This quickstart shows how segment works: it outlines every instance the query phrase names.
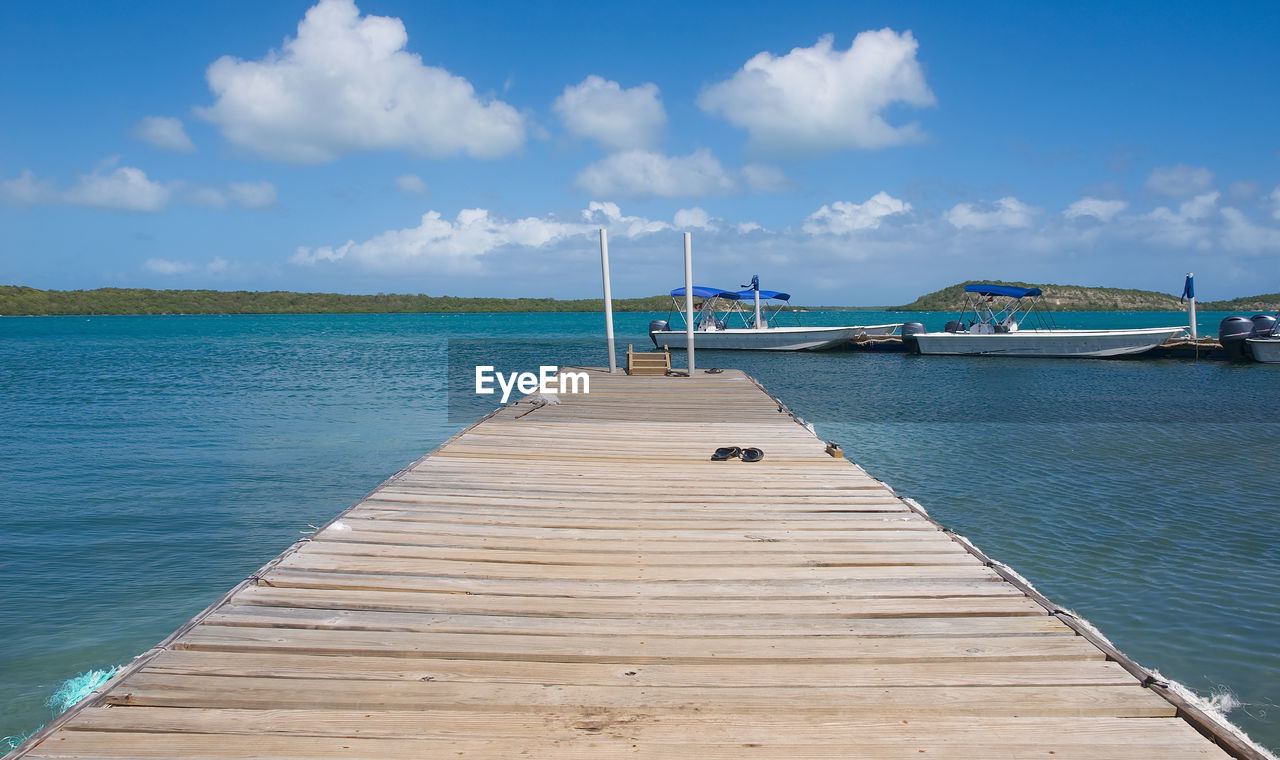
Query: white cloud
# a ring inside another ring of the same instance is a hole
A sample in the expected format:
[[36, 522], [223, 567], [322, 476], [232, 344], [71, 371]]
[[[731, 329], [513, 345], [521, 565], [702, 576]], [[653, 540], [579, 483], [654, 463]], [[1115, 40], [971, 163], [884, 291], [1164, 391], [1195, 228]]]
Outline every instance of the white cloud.
[[731, 194], [743, 189], [758, 190], [780, 190], [786, 183], [781, 172], [770, 167], [751, 165], [737, 171], [727, 169], [705, 148], [686, 156], [670, 157], [661, 153], [639, 150], [616, 153], [586, 167], [576, 178], [576, 183], [593, 195], [640, 199], [655, 197], [673, 198]]
[[186, 262], [173, 261], [157, 258], [149, 258], [144, 262], [142, 266], [145, 270], [164, 275], [176, 275], [186, 273], [193, 269], [193, 265]]
[[1210, 192], [1198, 196], [1181, 204], [1179, 214], [1183, 219], [1194, 220], [1203, 219], [1213, 212], [1221, 195], [1217, 192]]
[[580, 217], [591, 227], [603, 226], [610, 230], [627, 237], [634, 238], [670, 229], [671, 225], [664, 222], [635, 216], [624, 216], [616, 203], [591, 201]]
[[[190, 262], [164, 259], [160, 258], [149, 258], [142, 265], [143, 270], [167, 276], [173, 276], [190, 273], [196, 270], [197, 266]], [[222, 274], [239, 266], [223, 258], [216, 256], [203, 266], [203, 270], [210, 274]]]
[[419, 55], [406, 52], [407, 32], [399, 18], [361, 15], [353, 0], [320, 0], [298, 25], [297, 38], [286, 38], [282, 48], [252, 62], [224, 55], [208, 68], [207, 80], [216, 102], [198, 113], [218, 126], [228, 141], [269, 158], [308, 163], [329, 161], [348, 151], [404, 149], [430, 158], [465, 154], [483, 159], [503, 155], [522, 146], [525, 135], [524, 118], [507, 103], [479, 98], [470, 82], [441, 68], [424, 65]]
[[658, 96], [658, 87], [650, 82], [628, 89], [622, 89], [618, 83], [592, 74], [577, 85], [567, 86], [553, 104], [553, 108], [567, 129], [574, 135], [594, 140], [610, 150], [621, 150], [648, 147], [656, 142], [666, 121], [665, 111]]
[[1035, 216], [1038, 210], [1025, 204], [1013, 197], [1004, 197], [989, 206], [979, 208], [972, 204], [966, 203], [958, 204], [945, 214], [946, 220], [957, 229], [989, 230], [996, 229], [1018, 229], [1031, 227]]
[[1280, 186], [1277, 186], [1273, 192], [1269, 196], [1274, 205], [1272, 213], [1272, 217], [1280, 221]]
[[225, 209], [229, 201], [245, 208], [262, 208], [273, 205], [276, 200], [276, 187], [268, 181], [231, 183], [224, 188], [205, 186], [192, 186], [182, 181], [159, 182], [150, 179], [143, 170], [134, 167], [116, 166], [117, 159], [113, 157], [104, 161], [91, 173], [79, 175], [76, 183], [65, 189], [59, 189], [53, 181], [39, 179], [31, 170], [24, 170], [19, 177], [0, 183], [0, 195], [9, 202], [24, 205], [59, 205], [142, 212], [159, 212], [175, 200], [190, 206]]
[[100, 168], [91, 173], [79, 175], [75, 185], [60, 191], [52, 181], [38, 179], [32, 171], [24, 170], [17, 178], [0, 183], [5, 199], [11, 202], [26, 205], [69, 205], [95, 208], [151, 212], [159, 211], [167, 205], [172, 192], [170, 187], [150, 180], [142, 170], [132, 167], [117, 167], [107, 173], [115, 164], [115, 158], [104, 161]]
[[894, 126], [886, 121], [885, 112], [896, 103], [922, 107], [936, 103], [917, 58], [918, 43], [909, 31], [898, 34], [889, 28], [859, 33], [847, 51], [833, 50], [833, 36], [823, 35], [813, 47], [797, 48], [778, 58], [765, 51], [754, 56], [730, 79], [707, 88], [698, 98], [698, 105], [707, 112], [719, 114], [732, 123], [747, 129], [756, 148], [787, 153], [813, 153], [851, 148], [874, 149], [911, 142], [924, 137], [916, 123]]
[[1134, 223], [1140, 237], [1153, 243], [1183, 247], [1194, 247], [1200, 250], [1208, 250], [1211, 246], [1214, 233], [1211, 227], [1212, 215], [1217, 206], [1219, 193], [1212, 192], [1199, 195], [1181, 204], [1177, 212], [1163, 205], [1135, 219]]
[[232, 201], [243, 208], [252, 209], [266, 208], [275, 205], [277, 198], [277, 188], [270, 182], [264, 181], [256, 182], [240, 182], [230, 183], [227, 188], [227, 194]]
[[1220, 212], [1225, 221], [1225, 228], [1223, 232], [1223, 243], [1227, 248], [1255, 253], [1267, 251], [1280, 251], [1280, 230], [1260, 226], [1248, 220], [1240, 210], [1230, 207], [1223, 207]]
[[187, 205], [207, 208], [224, 209], [231, 203], [246, 209], [258, 209], [271, 207], [277, 202], [277, 189], [270, 181], [234, 182], [223, 187], [197, 186], [188, 188], [181, 193], [182, 199]]
[[405, 194], [426, 196], [429, 192], [426, 184], [419, 176], [410, 174], [400, 176], [395, 179], [394, 183], [397, 189]]
[[132, 167], [118, 167], [109, 174], [94, 173], [80, 176], [78, 183], [63, 193], [66, 203], [101, 208], [153, 212], [163, 209], [168, 202], [171, 192], [169, 188], [148, 178], [142, 170]]
[[905, 213], [911, 209], [911, 205], [886, 193], [882, 190], [863, 203], [857, 204], [845, 201], [836, 201], [829, 205], [824, 205], [806, 219], [802, 226], [803, 231], [811, 235], [846, 235], [857, 230], [878, 229], [883, 219], [889, 216]]
[[56, 197], [57, 193], [53, 181], [39, 180], [31, 170], [25, 168], [18, 177], [0, 183], [0, 188], [6, 200], [10, 202], [25, 205], [35, 205], [49, 202], [49, 199]]
[[1214, 177], [1213, 172], [1206, 168], [1179, 164], [1172, 167], [1154, 169], [1145, 181], [1144, 188], [1151, 192], [1171, 197], [1184, 197], [1202, 192], [1212, 185]]
[[184, 199], [187, 204], [194, 206], [219, 209], [224, 209], [227, 205], [227, 200], [224, 192], [216, 188], [202, 186], [189, 188], [183, 194]]
[[[860, 203], [832, 202], [812, 214], [767, 230], [750, 220], [717, 218], [700, 206], [684, 207], [667, 220], [626, 214], [617, 203], [594, 201], [578, 213], [509, 219], [483, 209], [465, 210], [451, 219], [434, 210], [407, 229], [397, 229], [334, 246], [300, 249], [292, 261], [347, 272], [413, 272], [481, 288], [486, 277], [492, 282], [553, 283], [567, 296], [576, 288], [599, 285], [586, 276], [597, 265], [597, 228], [608, 229], [616, 263], [627, 269], [632, 288], [666, 287], [679, 265], [679, 232], [692, 230], [699, 250], [716, 252], [702, 258], [702, 277], [713, 283], [730, 282], [745, 272], [761, 271], [762, 279], [814, 297], [801, 303], [822, 303], [813, 292], [843, 293], [839, 302], [883, 303], [915, 296], [899, 282], [906, 269], [939, 286], [973, 276], [974, 269], [1006, 268], [1008, 276], [1031, 281], [1051, 281], [1087, 275], [1089, 265], [1124, 260], [1130, 269], [1110, 269], [1118, 279], [1108, 285], [1158, 288], [1158, 280], [1143, 280], [1143, 274], [1170, 268], [1187, 271], [1210, 250], [1239, 251], [1261, 256], [1280, 255], [1280, 226], [1270, 219], [1270, 209], [1215, 209], [1208, 198], [1190, 200], [1185, 211], [1194, 217], [1208, 207], [1207, 215], [1192, 219], [1178, 206], [1145, 213], [1117, 212], [1106, 221], [1092, 215], [1085, 225], [1008, 198], [964, 210], [917, 208], [882, 192]], [[857, 278], [849, 276], [849, 262], [858, 262]]]
[[495, 216], [485, 209], [464, 209], [451, 221], [435, 210], [423, 215], [415, 227], [387, 231], [363, 242], [349, 241], [341, 246], [299, 247], [289, 260], [295, 264], [312, 265], [322, 262], [351, 262], [360, 267], [373, 270], [423, 270], [457, 273], [473, 273], [480, 270], [486, 256], [500, 250], [523, 251], [545, 249], [561, 244], [584, 245], [589, 249], [591, 240], [601, 226], [609, 231], [611, 238], [634, 239], [679, 228], [696, 228], [712, 231], [717, 229], [715, 222], [700, 208], [685, 209], [676, 213], [676, 224], [623, 214], [617, 203], [592, 201], [578, 216], [578, 221], [563, 221], [551, 216], [509, 220]]
[[385, 232], [365, 242], [349, 241], [340, 247], [299, 248], [290, 261], [301, 264], [350, 259], [372, 269], [430, 268], [452, 272], [472, 271], [478, 268], [480, 257], [502, 246], [543, 247], [574, 235], [584, 235], [590, 230], [589, 226], [532, 217], [509, 221], [493, 218], [486, 209], [464, 209], [450, 222], [435, 210], [424, 214], [416, 227]]
[[678, 210], [674, 216], [674, 226], [679, 229], [700, 229], [708, 231], [716, 230], [716, 227], [708, 213], [700, 207]]
[[586, 167], [577, 177], [577, 184], [592, 194], [600, 196], [618, 196], [626, 198], [701, 196], [732, 193], [736, 188], [735, 181], [716, 158], [707, 150], [701, 149], [686, 157], [669, 157], [659, 153], [639, 150], [616, 153]]
[[191, 152], [196, 149], [194, 144], [185, 132], [181, 120], [172, 117], [146, 116], [132, 130], [133, 136], [157, 148], [178, 152]]
[[1124, 200], [1105, 200], [1087, 196], [1074, 202], [1062, 213], [1068, 219], [1077, 219], [1083, 217], [1091, 217], [1102, 222], [1108, 222], [1130, 205]]
[[1166, 207], [1161, 206], [1139, 218], [1140, 228], [1145, 228], [1145, 232], [1141, 236], [1149, 242], [1178, 246], [1188, 246], [1196, 244], [1207, 250], [1208, 244], [1208, 230], [1197, 225]]

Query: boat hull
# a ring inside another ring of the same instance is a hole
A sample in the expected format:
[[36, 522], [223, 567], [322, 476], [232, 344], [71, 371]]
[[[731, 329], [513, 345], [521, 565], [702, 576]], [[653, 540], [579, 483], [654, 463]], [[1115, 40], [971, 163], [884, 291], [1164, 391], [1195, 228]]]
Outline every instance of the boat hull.
[[925, 333], [914, 335], [920, 354], [932, 355], [1105, 358], [1143, 353], [1160, 345], [1170, 338], [1185, 331], [1181, 327], [1123, 330], [1022, 330], [1010, 333], [979, 334], [961, 333]]
[[1248, 350], [1254, 360], [1263, 363], [1280, 363], [1280, 338], [1272, 337], [1268, 338], [1249, 338], [1245, 341]]
[[[784, 351], [821, 350], [839, 348], [861, 335], [888, 335], [898, 328], [899, 324], [828, 327], [778, 327], [759, 330], [751, 329], [731, 329], [696, 332], [694, 341], [695, 349]], [[687, 348], [687, 333], [683, 331], [651, 331], [650, 336], [656, 346], [682, 350]]]

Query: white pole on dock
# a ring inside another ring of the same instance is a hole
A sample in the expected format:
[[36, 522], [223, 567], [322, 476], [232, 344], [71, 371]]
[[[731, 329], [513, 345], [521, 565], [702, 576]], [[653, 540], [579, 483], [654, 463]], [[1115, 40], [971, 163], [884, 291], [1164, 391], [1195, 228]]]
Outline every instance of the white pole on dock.
[[756, 329], [763, 329], [761, 323], [760, 300], [760, 296], [758, 287], [754, 289], [754, 325]]
[[613, 375], [617, 372], [611, 291], [611, 287], [608, 256], [607, 230], [601, 227], [600, 232], [600, 241], [603, 283], [603, 295], [606, 324], [606, 330], [609, 372]]
[[1194, 290], [1193, 273], [1187, 273], [1184, 288], [1184, 295], [1187, 299], [1187, 308], [1189, 323], [1190, 336], [1193, 341], [1198, 339], [1197, 330], [1197, 325], [1196, 308]]
[[689, 376], [693, 376], [695, 368], [694, 341], [694, 323], [692, 265], [691, 250], [691, 233], [684, 232], [684, 241], [685, 286], [686, 294], [685, 302], [686, 314], [688, 368]]

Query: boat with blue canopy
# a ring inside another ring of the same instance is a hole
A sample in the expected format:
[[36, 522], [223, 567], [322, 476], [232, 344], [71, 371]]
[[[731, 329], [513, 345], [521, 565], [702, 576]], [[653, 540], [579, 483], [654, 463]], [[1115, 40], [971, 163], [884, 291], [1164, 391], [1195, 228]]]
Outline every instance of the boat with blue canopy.
[[[804, 327], [794, 312], [788, 310], [791, 295], [785, 292], [760, 289], [758, 276], [753, 276], [751, 283], [738, 291], [702, 286], [693, 286], [695, 347], [710, 349], [788, 351], [829, 349], [842, 347], [862, 335], [888, 335], [901, 327], [901, 323], [861, 326]], [[656, 347], [687, 349], [687, 323], [684, 311], [685, 287], [672, 290], [673, 307], [666, 320], [652, 320], [649, 333]], [[781, 324], [785, 313], [796, 322], [794, 326]], [[671, 325], [673, 314], [680, 315], [680, 325]]]
[[1172, 327], [1108, 330], [1058, 329], [1049, 313], [1034, 310], [1036, 302], [1044, 294], [1040, 288], [987, 283], [977, 283], [964, 286], [965, 303], [958, 319], [947, 322], [943, 332], [917, 333], [906, 338], [917, 353], [931, 355], [993, 355], [998, 356], [1103, 358], [1143, 353], [1184, 332], [1186, 327]]

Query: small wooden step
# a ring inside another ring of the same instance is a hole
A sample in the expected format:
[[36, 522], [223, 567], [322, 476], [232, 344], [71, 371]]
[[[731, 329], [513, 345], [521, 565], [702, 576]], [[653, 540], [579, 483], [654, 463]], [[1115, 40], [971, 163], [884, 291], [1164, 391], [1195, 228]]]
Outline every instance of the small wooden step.
[[670, 354], [668, 350], [646, 353], [633, 351], [633, 345], [629, 344], [627, 354], [627, 363], [626, 370], [628, 375], [665, 375], [671, 368]]

